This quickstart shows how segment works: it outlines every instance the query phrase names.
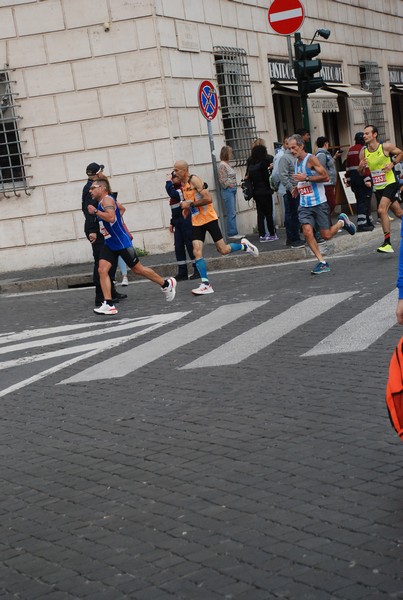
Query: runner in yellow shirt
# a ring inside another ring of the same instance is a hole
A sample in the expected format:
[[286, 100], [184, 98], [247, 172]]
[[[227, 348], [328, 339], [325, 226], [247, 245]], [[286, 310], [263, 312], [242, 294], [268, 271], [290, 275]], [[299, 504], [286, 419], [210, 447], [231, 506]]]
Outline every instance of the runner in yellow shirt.
[[175, 162], [173, 170], [181, 182], [184, 199], [180, 204], [185, 218], [190, 209], [192, 222], [193, 250], [195, 258], [195, 263], [201, 278], [201, 286], [191, 291], [195, 295], [204, 295], [213, 293], [214, 291], [208, 279], [206, 263], [203, 257], [203, 248], [207, 231], [212, 238], [219, 253], [224, 255], [239, 251], [247, 252], [256, 257], [259, 255], [258, 249], [245, 238], [241, 239], [241, 243], [225, 243], [219, 226], [217, 214], [214, 209], [212, 202], [212, 196], [204, 186], [203, 181], [196, 175], [190, 175], [188, 162], [181, 160]]
[[358, 166], [359, 173], [363, 175], [366, 168], [369, 168], [378, 206], [378, 214], [381, 221], [384, 237], [384, 243], [376, 250], [381, 253], [394, 253], [391, 243], [390, 232], [390, 220], [388, 214], [389, 207], [397, 217], [402, 218], [403, 212], [398, 202], [397, 194], [399, 190], [399, 185], [393, 169], [394, 165], [392, 158], [397, 162], [403, 161], [403, 151], [396, 147], [393, 143], [387, 142], [382, 144], [378, 142], [378, 130], [375, 126], [369, 125], [364, 128], [364, 141], [365, 145], [360, 152], [360, 162]]

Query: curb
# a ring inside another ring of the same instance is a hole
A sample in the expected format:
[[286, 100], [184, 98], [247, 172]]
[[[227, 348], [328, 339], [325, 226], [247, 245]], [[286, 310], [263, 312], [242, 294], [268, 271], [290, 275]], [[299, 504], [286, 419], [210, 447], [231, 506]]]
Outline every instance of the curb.
[[[247, 255], [233, 255], [210, 257], [205, 257], [207, 265], [209, 271], [219, 271], [234, 268], [270, 265], [309, 259], [313, 259], [314, 255], [308, 247], [295, 248], [283, 248], [278, 250], [262, 251], [257, 258]], [[92, 272], [83, 272], [29, 279], [25, 279], [16, 281], [10, 280], [0, 284], [0, 294], [9, 294], [31, 292], [63, 290], [74, 287], [92, 287]], [[348, 250], [357, 249], [367, 245], [376, 240], [380, 241], [382, 237], [382, 229], [378, 226], [371, 232], [364, 232], [351, 236], [345, 233], [339, 234], [320, 248], [324, 255], [329, 256]], [[162, 264], [152, 264], [152, 256], [151, 261], [146, 265], [151, 267], [162, 277], [170, 276], [175, 272], [177, 267], [176, 262], [170, 262]], [[396, 220], [391, 224], [392, 231], [400, 230], [400, 221]], [[129, 279], [133, 281], [141, 279], [130, 272]], [[18, 273], [12, 276], [18, 279]]]

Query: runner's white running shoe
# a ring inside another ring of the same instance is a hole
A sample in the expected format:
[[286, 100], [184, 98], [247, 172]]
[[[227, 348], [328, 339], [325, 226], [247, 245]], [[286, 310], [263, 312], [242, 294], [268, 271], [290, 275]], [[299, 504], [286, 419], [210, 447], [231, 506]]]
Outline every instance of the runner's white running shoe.
[[197, 295], [205, 295], [214, 293], [214, 291], [212, 287], [209, 283], [201, 283], [198, 288], [192, 289], [192, 294]]
[[110, 305], [106, 302], [104, 301], [100, 307], [98, 307], [94, 308], [94, 312], [98, 314], [105, 315], [114, 315], [118, 313], [118, 311], [115, 307]]
[[256, 246], [255, 246], [249, 242], [246, 238], [242, 238], [241, 240], [241, 244], [245, 244], [247, 246], [247, 250], [246, 251], [254, 256], [254, 257], [258, 257], [259, 256], [259, 252]]
[[173, 301], [175, 297], [176, 293], [176, 287], [177, 283], [175, 278], [171, 277], [167, 279], [167, 280], [169, 284], [166, 288], [162, 288], [162, 290], [166, 297], [166, 301], [169, 302]]
[[122, 279], [121, 285], [124, 286], [128, 286], [128, 279], [127, 275], [124, 275]]

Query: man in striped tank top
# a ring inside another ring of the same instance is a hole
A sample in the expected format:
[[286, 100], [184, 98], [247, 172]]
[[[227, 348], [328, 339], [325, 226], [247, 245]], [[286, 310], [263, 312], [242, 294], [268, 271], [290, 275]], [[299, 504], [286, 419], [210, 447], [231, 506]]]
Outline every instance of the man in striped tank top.
[[318, 264], [310, 272], [315, 275], [330, 271], [329, 265], [321, 253], [314, 234], [316, 225], [319, 229], [323, 240], [330, 240], [342, 227], [352, 235], [356, 233], [356, 227], [345, 214], [341, 212], [335, 225], [329, 226], [330, 218], [324, 185], [329, 179], [328, 173], [316, 156], [305, 152], [303, 138], [296, 133], [288, 139], [288, 147], [292, 155], [296, 158], [294, 180], [295, 186], [292, 192], [293, 198], [300, 194], [300, 203], [298, 211], [298, 215], [306, 241], [308, 245], [318, 260]]

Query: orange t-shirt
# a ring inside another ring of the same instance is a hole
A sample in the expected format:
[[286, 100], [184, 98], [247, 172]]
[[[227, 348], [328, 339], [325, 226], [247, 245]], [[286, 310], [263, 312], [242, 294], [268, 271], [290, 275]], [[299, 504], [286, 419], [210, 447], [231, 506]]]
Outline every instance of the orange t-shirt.
[[[215, 211], [212, 203], [209, 204], [195, 207], [190, 209], [191, 213], [192, 223], [193, 226], [199, 226], [218, 219], [217, 213]], [[185, 200], [193, 202], [196, 200], [201, 199], [201, 195], [187, 183], [182, 188], [182, 192]]]

